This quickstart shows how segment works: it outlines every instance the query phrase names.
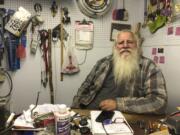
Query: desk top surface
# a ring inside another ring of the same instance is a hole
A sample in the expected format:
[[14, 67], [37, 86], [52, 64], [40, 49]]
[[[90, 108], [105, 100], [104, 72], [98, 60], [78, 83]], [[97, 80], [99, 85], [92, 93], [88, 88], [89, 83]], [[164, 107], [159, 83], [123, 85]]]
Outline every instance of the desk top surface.
[[[122, 113], [132, 128], [134, 132], [134, 135], [144, 135], [145, 133], [145, 129], [139, 127], [141, 126], [137, 124], [138, 121], [142, 121], [146, 123], [147, 124], [151, 123], [156, 122], [161, 119], [165, 118], [165, 115], [150, 115], [134, 114]], [[81, 115], [90, 116], [90, 110], [74, 109], [72, 110], [80, 114]]]
[[[124, 116], [130, 125], [134, 132], [134, 135], [144, 135], [145, 131], [145, 130], [140, 128], [138, 124], [135, 122], [142, 120], [140, 121], [145, 121], [147, 122], [152, 121], [150, 122], [156, 121], [160, 119], [165, 118], [165, 115], [147, 115], [131, 114], [123, 113]], [[90, 111], [92, 110], [78, 109], [71, 109], [75, 112], [78, 113], [83, 116], [90, 116]], [[18, 135], [20, 134], [16, 134], [14, 135]]]
[[[141, 120], [150, 121], [148, 120], [152, 121], [156, 121], [160, 119], [165, 118], [165, 115], [156, 115], [142, 114], [135, 114], [123, 113], [124, 116], [128, 122], [133, 122], [139, 120]], [[89, 116], [90, 114], [90, 110], [82, 109], [73, 109], [73, 111], [74, 111], [80, 114], [80, 115], [84, 115]]]

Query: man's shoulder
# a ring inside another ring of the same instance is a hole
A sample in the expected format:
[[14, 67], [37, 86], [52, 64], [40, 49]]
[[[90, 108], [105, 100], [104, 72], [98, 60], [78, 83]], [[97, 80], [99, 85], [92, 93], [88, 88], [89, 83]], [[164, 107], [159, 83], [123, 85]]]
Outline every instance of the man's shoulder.
[[106, 56], [102, 58], [99, 60], [97, 61], [101, 62], [106, 61], [111, 61], [112, 59], [112, 54], [107, 56]]
[[158, 69], [159, 67], [153, 60], [147, 57], [143, 56], [142, 55], [140, 62], [141, 66], [148, 68], [147, 67], [151, 69], [155, 69], [154, 68]]
[[151, 59], [147, 57], [143, 56], [141, 56], [141, 62], [146, 62], [154, 64], [156, 63]]

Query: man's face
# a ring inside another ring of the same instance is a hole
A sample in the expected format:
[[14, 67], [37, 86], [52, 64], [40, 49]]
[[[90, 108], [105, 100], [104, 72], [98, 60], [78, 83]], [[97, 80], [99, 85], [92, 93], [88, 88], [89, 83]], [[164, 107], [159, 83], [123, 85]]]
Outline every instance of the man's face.
[[122, 34], [121, 32], [119, 36], [118, 34], [118, 37], [116, 45], [114, 46], [113, 55], [113, 61], [114, 65], [113, 70], [115, 81], [115, 83], [119, 85], [120, 84], [123, 82], [127, 82], [135, 78], [137, 73], [138, 73], [139, 69], [139, 53], [138, 48], [136, 42], [133, 38], [133, 37], [130, 32], [123, 32]]
[[126, 32], [124, 32], [120, 34], [119, 33], [115, 48], [119, 53], [119, 55], [123, 57], [124, 58], [125, 58], [130, 55], [131, 55], [133, 50], [137, 49], [137, 45], [133, 38], [134, 37], [130, 34], [132, 33]]

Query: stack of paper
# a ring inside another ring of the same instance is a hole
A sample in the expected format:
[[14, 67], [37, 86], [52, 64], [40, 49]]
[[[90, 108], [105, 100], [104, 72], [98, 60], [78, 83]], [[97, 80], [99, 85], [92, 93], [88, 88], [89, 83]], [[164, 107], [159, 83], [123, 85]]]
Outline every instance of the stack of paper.
[[[100, 111], [92, 111], [90, 112], [91, 118], [91, 123], [92, 127], [91, 125], [93, 135], [106, 135], [108, 133], [110, 135], [133, 135], [133, 131], [132, 129], [121, 112], [117, 111], [115, 111], [115, 113], [112, 119], [112, 123], [110, 124], [104, 125], [104, 129], [102, 123], [98, 122], [95, 121], [96, 117], [102, 112]], [[106, 133], [105, 131], [106, 129]]]

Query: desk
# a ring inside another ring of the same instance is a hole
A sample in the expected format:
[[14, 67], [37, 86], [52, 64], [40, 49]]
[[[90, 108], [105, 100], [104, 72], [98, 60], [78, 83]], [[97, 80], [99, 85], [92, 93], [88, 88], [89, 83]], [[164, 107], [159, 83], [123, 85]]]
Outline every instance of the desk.
[[[132, 128], [134, 132], [134, 135], [144, 135], [144, 129], [141, 129], [137, 123], [137, 121], [152, 122], [156, 121], [165, 117], [165, 115], [145, 115], [131, 114], [123, 113], [124, 116]], [[90, 116], [90, 110], [77, 109], [73, 109], [73, 111], [79, 113], [81, 115], [86, 116]], [[20, 135], [18, 134], [11, 134], [14, 135]]]
[[[144, 121], [145, 123], [158, 121], [160, 119], [165, 118], [165, 115], [147, 115], [133, 114], [123, 113], [124, 116], [132, 128], [134, 132], [134, 135], [144, 135], [144, 129], [141, 129], [137, 123], [137, 121]], [[81, 115], [90, 116], [90, 110], [74, 109], [72, 110], [80, 114]]]
[[[148, 115], [134, 114], [123, 113], [123, 114], [128, 122], [134, 122], [138, 120], [142, 120], [149, 121], [149, 120], [153, 121], [157, 121], [159, 119], [165, 118], [165, 115]], [[82, 109], [74, 109], [72, 110], [80, 114], [81, 115], [89, 116], [90, 114], [90, 110]]]

